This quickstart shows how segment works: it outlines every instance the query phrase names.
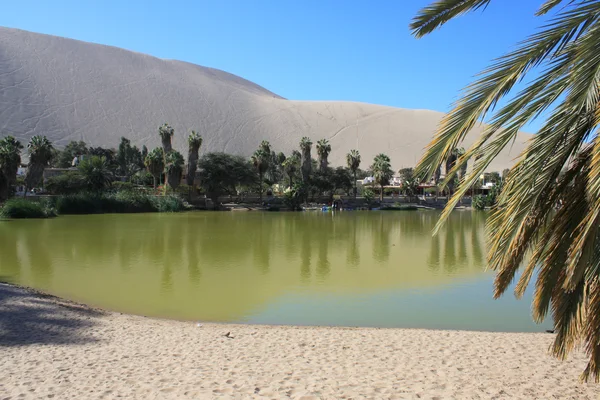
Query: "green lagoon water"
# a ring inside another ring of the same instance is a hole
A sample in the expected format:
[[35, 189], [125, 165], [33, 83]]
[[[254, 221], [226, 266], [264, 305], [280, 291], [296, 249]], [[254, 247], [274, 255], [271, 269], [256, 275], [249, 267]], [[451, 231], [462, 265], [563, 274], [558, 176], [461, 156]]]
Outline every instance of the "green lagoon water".
[[455, 329], [503, 331], [542, 331], [551, 327], [551, 320], [538, 326], [530, 320], [531, 292], [518, 301], [509, 293], [499, 300], [492, 300], [493, 273], [485, 271], [484, 212], [455, 212], [439, 235], [432, 237], [431, 232], [439, 216], [434, 210], [409, 212], [268, 213], [254, 212], [195, 212], [176, 214], [157, 214], [62, 216], [54, 219], [0, 221], [0, 279], [36, 288], [71, 299], [113, 310], [143, 315], [189, 320], [274, 324], [358, 326]]

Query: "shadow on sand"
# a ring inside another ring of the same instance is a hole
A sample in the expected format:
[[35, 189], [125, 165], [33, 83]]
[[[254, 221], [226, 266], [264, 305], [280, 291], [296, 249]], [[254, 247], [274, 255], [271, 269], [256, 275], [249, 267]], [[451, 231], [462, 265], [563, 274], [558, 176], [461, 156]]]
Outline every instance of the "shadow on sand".
[[96, 342], [100, 339], [94, 336], [91, 328], [98, 324], [98, 318], [106, 314], [102, 311], [93, 309], [63, 300], [53, 296], [0, 283], [0, 347], [24, 346], [38, 344], [83, 344]]

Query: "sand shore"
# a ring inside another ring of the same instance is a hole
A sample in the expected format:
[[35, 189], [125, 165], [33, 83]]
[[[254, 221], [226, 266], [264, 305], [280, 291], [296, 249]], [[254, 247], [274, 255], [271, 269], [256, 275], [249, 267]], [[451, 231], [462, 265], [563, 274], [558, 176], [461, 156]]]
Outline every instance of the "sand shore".
[[577, 354], [566, 362], [557, 361], [546, 353], [554, 335], [391, 329], [285, 327], [206, 324], [153, 319], [97, 310], [0, 283], [0, 399], [138, 398], [143, 399], [215, 398], [394, 399], [600, 399], [600, 385], [579, 383], [578, 377], [586, 362], [583, 354]]

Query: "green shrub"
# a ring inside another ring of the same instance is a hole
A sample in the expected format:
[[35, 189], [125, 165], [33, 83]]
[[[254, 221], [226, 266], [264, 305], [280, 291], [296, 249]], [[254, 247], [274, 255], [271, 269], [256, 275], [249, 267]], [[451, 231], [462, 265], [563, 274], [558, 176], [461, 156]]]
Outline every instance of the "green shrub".
[[154, 182], [152, 174], [151, 174], [145, 170], [143, 170], [138, 172], [132, 176], [131, 181], [133, 184], [145, 186], [153, 186], [153, 182]]
[[116, 181], [112, 183], [111, 190], [114, 192], [129, 191], [133, 191], [136, 189], [136, 185], [130, 182], [126, 182]]
[[77, 172], [66, 172], [66, 173], [50, 177], [46, 181], [44, 186], [47, 191], [52, 194], [59, 195], [64, 195], [73, 194], [81, 191], [85, 189], [85, 183], [82, 176]]
[[479, 195], [477, 195], [472, 198], [472, 207], [477, 210], [484, 210], [487, 204], [487, 196]]
[[173, 195], [168, 195], [164, 196], [158, 196], [154, 197], [154, 204], [156, 211], [161, 212], [178, 212], [185, 211], [186, 207], [183, 201], [180, 197]]
[[37, 202], [24, 199], [9, 199], [0, 209], [0, 217], [7, 218], [23, 219], [26, 218], [45, 218], [52, 217], [56, 215], [54, 211], [47, 202]]
[[56, 199], [55, 206], [59, 214], [90, 214], [113, 213], [132, 213], [155, 212], [177, 212], [184, 211], [186, 207], [183, 201], [179, 197], [174, 195], [160, 196], [155, 196], [147, 194], [142, 191], [128, 190], [106, 194], [84, 193], [62, 196]]

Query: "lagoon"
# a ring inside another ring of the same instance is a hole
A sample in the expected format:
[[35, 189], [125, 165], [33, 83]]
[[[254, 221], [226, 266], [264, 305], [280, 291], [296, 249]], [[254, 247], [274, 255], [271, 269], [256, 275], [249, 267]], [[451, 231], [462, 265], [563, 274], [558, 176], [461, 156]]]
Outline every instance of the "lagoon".
[[245, 212], [192, 212], [177, 214], [149, 214], [62, 216], [54, 219], [0, 221], [0, 279], [38, 289], [73, 300], [120, 312], [185, 320], [267, 324], [388, 327], [530, 332], [539, 332], [553, 327], [550, 319], [538, 326], [530, 318], [531, 290], [519, 301], [509, 292], [500, 301], [492, 298], [493, 273], [485, 270], [484, 212], [456, 211], [439, 234], [432, 237], [431, 232], [440, 214], [436, 211], [370, 212], [341, 212], [333, 213], [311, 212], [289, 213]]

